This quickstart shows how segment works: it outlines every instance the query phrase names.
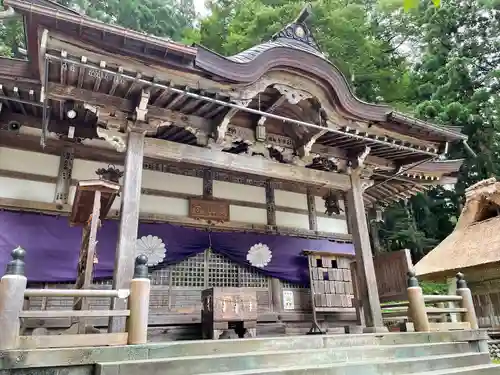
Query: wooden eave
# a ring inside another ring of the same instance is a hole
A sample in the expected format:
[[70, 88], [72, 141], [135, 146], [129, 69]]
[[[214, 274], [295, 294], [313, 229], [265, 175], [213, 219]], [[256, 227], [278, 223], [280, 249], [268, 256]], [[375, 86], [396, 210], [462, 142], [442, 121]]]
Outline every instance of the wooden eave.
[[[43, 29], [50, 29], [46, 52], [56, 57], [65, 54], [67, 62], [52, 60], [49, 66], [46, 93], [50, 112], [49, 131], [57, 133], [64, 139], [70, 126], [74, 127], [76, 140], [97, 138], [95, 114], [83, 108], [84, 103], [108, 109], [121, 116], [133, 113], [140, 93], [152, 83], [160, 83], [168, 88], [152, 87], [147, 117], [163, 121], [166, 125], [158, 127], [156, 138], [192, 146], [207, 146], [200, 142], [200, 135], [210, 135], [230, 110], [227, 106], [190, 97], [185, 93], [175, 93], [167, 89], [172, 87], [226, 102], [234, 100], [226, 94], [233, 87], [241, 87], [271, 70], [285, 67], [311, 75], [327, 90], [335, 109], [342, 105], [343, 113], [350, 113], [352, 118], [365, 121], [367, 125], [363, 129], [342, 127], [342, 134], [328, 132], [320, 136], [312, 147], [311, 152], [327, 158], [349, 160], [367, 146], [371, 148], [367, 162], [378, 169], [380, 179], [391, 175], [399, 166], [426, 159], [429, 154], [443, 151], [445, 142], [464, 139], [455, 129], [443, 128], [394, 113], [388, 106], [364, 103], [354, 96], [346, 79], [337, 68], [321, 56], [286, 45], [263, 48], [260, 53], [244, 62], [238, 62], [218, 55], [201, 47], [193, 48], [110, 25], [106, 25], [65, 9], [56, 9], [23, 0], [5, 0], [7, 4], [38, 23], [37, 35]], [[41, 83], [29, 77], [30, 64], [26, 61], [0, 59], [0, 81], [2, 85], [4, 110], [0, 116], [7, 121], [15, 121], [39, 128], [41, 122], [40, 95]], [[409, 176], [402, 177], [365, 192], [365, 202], [369, 207], [378, 201], [387, 202], [406, 198], [423, 190], [431, 184]], [[291, 149], [318, 131], [268, 118], [266, 125], [268, 144]], [[239, 110], [228, 128], [229, 134], [234, 132], [243, 140], [256, 141], [254, 128], [259, 116]], [[267, 88], [246, 107], [266, 111], [282, 96], [277, 90]], [[278, 114], [305, 122], [312, 122], [300, 114], [306, 111], [298, 105], [284, 104], [278, 110]], [[323, 164], [314, 161], [306, 167], [323, 171], [332, 171]], [[78, 112], [75, 120], [69, 120], [66, 114], [69, 105]], [[239, 145], [224, 150], [235, 155], [245, 151]], [[444, 172], [449, 173], [458, 170], [459, 166], [450, 164]], [[120, 79], [120, 72], [137, 78], [133, 80]], [[72, 65], [71, 61], [82, 62], [85, 56], [86, 66]], [[173, 83], [164, 77], [173, 77], [185, 83]], [[31, 62], [40, 57], [30, 50]], [[102, 73], [102, 67], [115, 74]], [[204, 89], [198, 88], [202, 79]], [[429, 171], [419, 170], [423, 175]]]
[[323, 80], [329, 84], [331, 100], [342, 107], [353, 116], [368, 121], [372, 121], [383, 128], [396, 126], [396, 132], [411, 135], [433, 142], [452, 142], [468, 138], [454, 129], [440, 126], [412, 118], [406, 115], [393, 111], [389, 106], [365, 103], [355, 97], [345, 77], [337, 68], [318, 53], [312, 53], [308, 50], [293, 47], [290, 43], [281, 44], [273, 41], [254, 47], [258, 52], [252, 51], [251, 58], [246, 55], [244, 60], [238, 56], [250, 54], [245, 51], [233, 57], [221, 56], [201, 46], [197, 48], [187, 46], [164, 39], [132, 31], [118, 26], [101, 23], [63, 7], [50, 6], [50, 2], [44, 1], [43, 3], [23, 0], [6, 0], [5, 4], [31, 18], [34, 14], [40, 25], [50, 30], [62, 32], [88, 44], [125, 57], [133, 56], [146, 62], [167, 66], [228, 83], [247, 83], [254, 82], [266, 72], [273, 69], [287, 67], [299, 70]]
[[247, 59], [226, 57], [200, 46], [196, 56], [195, 65], [221, 79], [240, 84], [254, 82], [264, 75], [267, 71], [285, 67], [298, 70], [316, 76], [328, 84], [334, 105], [341, 105], [350, 115], [402, 133], [420, 137], [429, 141], [450, 142], [467, 139], [467, 137], [454, 129], [443, 127], [396, 112], [387, 105], [374, 104], [363, 102], [354, 95], [346, 78], [336, 66], [321, 56], [301, 49], [292, 48], [269, 41], [270, 47], [261, 49], [258, 53], [254, 50]]
[[19, 82], [30, 82], [36, 84], [39, 80], [34, 79], [30, 71], [30, 64], [28, 60], [0, 57], [0, 80], [4, 81]]
[[[99, 46], [113, 53], [117, 53], [125, 57], [132, 55], [147, 60], [162, 64], [188, 68], [196, 55], [196, 49], [162, 38], [134, 31], [115, 25], [106, 24], [92, 19], [61, 6], [50, 6], [51, 2], [43, 1], [4, 0], [4, 4], [13, 8], [19, 13], [23, 14], [28, 20], [34, 18], [40, 27], [55, 31], [59, 31], [67, 35], [73, 36], [86, 43]], [[31, 33], [37, 31], [30, 28]]]

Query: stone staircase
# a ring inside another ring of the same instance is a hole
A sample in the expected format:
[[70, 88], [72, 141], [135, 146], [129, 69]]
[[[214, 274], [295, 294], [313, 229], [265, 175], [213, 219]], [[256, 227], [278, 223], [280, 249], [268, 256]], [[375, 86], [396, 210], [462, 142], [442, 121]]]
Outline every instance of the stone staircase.
[[30, 375], [35, 374], [66, 375], [238, 375], [302, 375], [306, 374], [331, 375], [402, 375], [409, 374], [432, 375], [462, 374], [473, 375], [500, 375], [500, 366], [491, 364], [486, 343], [487, 335], [485, 331], [457, 331], [433, 333], [395, 333], [348, 335], [324, 335], [269, 337], [253, 339], [206, 341], [185, 341], [154, 343], [144, 345], [113, 347], [13, 350], [0, 352], [0, 374]]
[[400, 374], [443, 375], [447, 374], [490, 375], [500, 375], [500, 366], [491, 364], [488, 352], [481, 353], [479, 342], [474, 335], [478, 331], [462, 332], [422, 333], [406, 333], [350, 335], [306, 336], [237, 340], [181, 342], [169, 344], [150, 345], [148, 359], [101, 363], [96, 364], [96, 375], [135, 375], [139, 374], [156, 375], [198, 375], [202, 374], [219, 375], [299, 375], [307, 374], [328, 375], [393, 375]]

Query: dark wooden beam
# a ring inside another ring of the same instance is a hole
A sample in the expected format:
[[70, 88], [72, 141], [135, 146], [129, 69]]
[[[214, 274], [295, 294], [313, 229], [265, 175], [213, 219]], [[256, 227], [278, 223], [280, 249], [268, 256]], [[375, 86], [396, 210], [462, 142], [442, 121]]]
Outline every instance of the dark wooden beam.
[[319, 186], [328, 186], [335, 189], [344, 191], [350, 188], [349, 177], [344, 174], [319, 171], [272, 161], [245, 155], [237, 155], [224, 152], [215, 152], [209, 149], [150, 138], [145, 139], [144, 156], [150, 158], [158, 160], [164, 160], [176, 162], [182, 162], [214, 168], [223, 169], [229, 169], [235, 172], [258, 175], [273, 179], [277, 179], [291, 181], [297, 183]]
[[[133, 100], [126, 99], [115, 96], [92, 91], [70, 86], [66, 86], [55, 83], [49, 83], [47, 91], [48, 97], [55, 100], [71, 100], [83, 102], [98, 107], [104, 107], [116, 111], [120, 111], [131, 114], [135, 112], [136, 104]], [[191, 127], [208, 132], [212, 129], [210, 121], [197, 116], [188, 115], [175, 111], [148, 105], [148, 118], [161, 120], [167, 122], [171, 122], [177, 126], [186, 127]]]
[[266, 201], [267, 221], [267, 225], [271, 226], [272, 227], [276, 226], [276, 213], [275, 194], [274, 187], [272, 183], [269, 179], [266, 183], [265, 191], [266, 195]]

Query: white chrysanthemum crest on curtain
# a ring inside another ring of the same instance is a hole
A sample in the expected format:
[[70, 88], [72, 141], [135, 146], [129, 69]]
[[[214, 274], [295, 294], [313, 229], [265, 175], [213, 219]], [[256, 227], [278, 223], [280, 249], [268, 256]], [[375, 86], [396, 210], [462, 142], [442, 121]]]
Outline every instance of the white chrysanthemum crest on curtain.
[[164, 243], [160, 238], [156, 236], [148, 235], [149, 236], [144, 236], [136, 240], [136, 256], [143, 254], [147, 256], [148, 260], [147, 265], [150, 266], [154, 266], [161, 262], [165, 258], [166, 252], [166, 248]]
[[248, 251], [246, 259], [251, 265], [255, 267], [262, 268], [268, 265], [272, 258], [272, 252], [266, 244], [259, 243], [255, 243]]

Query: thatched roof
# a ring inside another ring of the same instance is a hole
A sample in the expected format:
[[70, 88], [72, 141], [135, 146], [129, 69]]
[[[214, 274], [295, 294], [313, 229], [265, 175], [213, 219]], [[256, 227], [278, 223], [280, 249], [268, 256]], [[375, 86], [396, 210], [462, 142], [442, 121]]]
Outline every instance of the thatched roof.
[[500, 183], [493, 178], [477, 183], [466, 190], [466, 201], [464, 208], [453, 232], [434, 249], [423, 258], [415, 267], [416, 275], [446, 274], [467, 268], [496, 262], [500, 262]]

